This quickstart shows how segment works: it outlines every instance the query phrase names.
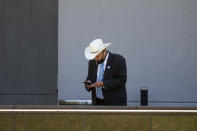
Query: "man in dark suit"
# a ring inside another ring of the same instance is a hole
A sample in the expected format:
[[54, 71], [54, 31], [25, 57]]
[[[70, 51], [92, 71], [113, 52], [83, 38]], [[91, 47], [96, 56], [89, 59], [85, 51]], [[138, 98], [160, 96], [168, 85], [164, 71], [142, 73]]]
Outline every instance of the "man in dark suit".
[[127, 75], [126, 60], [120, 55], [117, 54], [113, 54], [106, 50], [106, 48], [112, 43], [104, 44], [101, 39], [95, 39], [95, 40], [91, 42], [89, 46], [85, 49], [85, 57], [89, 60], [88, 75], [86, 79], [85, 87], [87, 91], [91, 91], [92, 93], [92, 103], [95, 105], [127, 105], [127, 97], [125, 83], [126, 85]]

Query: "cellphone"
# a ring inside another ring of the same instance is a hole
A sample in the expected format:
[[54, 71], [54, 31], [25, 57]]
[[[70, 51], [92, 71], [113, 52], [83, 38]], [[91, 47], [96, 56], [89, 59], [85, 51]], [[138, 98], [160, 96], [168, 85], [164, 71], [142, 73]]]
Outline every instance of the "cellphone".
[[93, 84], [89, 81], [82, 82], [85, 84], [89, 85]]

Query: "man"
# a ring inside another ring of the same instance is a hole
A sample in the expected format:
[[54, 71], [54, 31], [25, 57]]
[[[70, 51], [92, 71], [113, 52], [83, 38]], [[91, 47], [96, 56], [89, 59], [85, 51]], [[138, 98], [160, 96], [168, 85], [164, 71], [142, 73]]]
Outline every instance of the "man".
[[86, 90], [92, 92], [92, 103], [95, 105], [127, 105], [127, 97], [125, 83], [126, 85], [127, 75], [126, 62], [124, 58], [120, 55], [116, 54], [113, 54], [106, 50], [106, 49], [111, 43], [106, 44], [105, 45], [101, 39], [94, 39], [85, 50], [85, 57], [89, 60], [88, 75], [86, 79], [85, 86]]

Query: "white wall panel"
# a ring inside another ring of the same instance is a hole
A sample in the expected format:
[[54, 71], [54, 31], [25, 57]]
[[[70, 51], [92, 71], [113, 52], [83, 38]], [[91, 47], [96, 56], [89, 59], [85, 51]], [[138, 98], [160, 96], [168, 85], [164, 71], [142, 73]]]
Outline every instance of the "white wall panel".
[[85, 91], [82, 83], [87, 74], [87, 61], [84, 56], [84, 49], [94, 38], [102, 38], [104, 42], [111, 42], [112, 44], [109, 48], [110, 52], [120, 53], [127, 59], [128, 76], [127, 87], [128, 101], [140, 102], [140, 87], [148, 87], [149, 93], [149, 101], [161, 103], [157, 105], [161, 106], [163, 102], [168, 103], [178, 103], [179, 106], [183, 103], [192, 103], [193, 106], [197, 106], [197, 58], [196, 60], [197, 52], [197, 7], [197, 0], [109, 0], [59, 0], [59, 73], [58, 77], [59, 99], [90, 99], [90, 94]]

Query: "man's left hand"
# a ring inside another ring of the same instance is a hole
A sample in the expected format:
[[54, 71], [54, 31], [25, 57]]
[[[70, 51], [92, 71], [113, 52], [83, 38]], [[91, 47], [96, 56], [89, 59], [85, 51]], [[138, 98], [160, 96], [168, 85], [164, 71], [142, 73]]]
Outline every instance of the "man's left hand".
[[103, 87], [103, 81], [99, 81], [97, 82], [92, 84], [92, 87]]

